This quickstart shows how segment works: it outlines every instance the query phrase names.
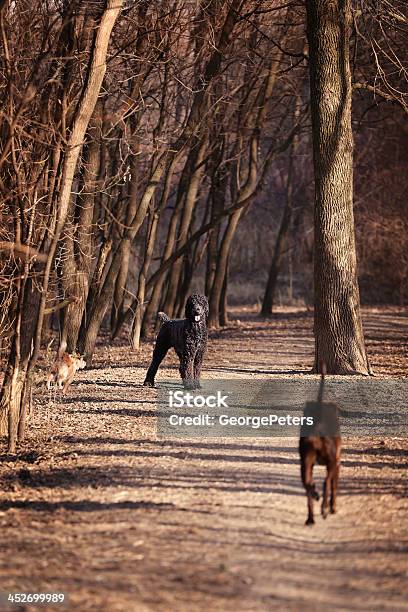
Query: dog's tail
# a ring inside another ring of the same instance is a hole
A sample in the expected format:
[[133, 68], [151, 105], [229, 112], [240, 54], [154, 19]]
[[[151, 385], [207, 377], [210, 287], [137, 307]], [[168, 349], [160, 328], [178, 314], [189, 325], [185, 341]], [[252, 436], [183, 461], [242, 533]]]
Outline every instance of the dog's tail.
[[163, 323], [167, 322], [171, 320], [170, 317], [163, 312], [159, 312], [158, 315], [158, 317], [162, 323]]

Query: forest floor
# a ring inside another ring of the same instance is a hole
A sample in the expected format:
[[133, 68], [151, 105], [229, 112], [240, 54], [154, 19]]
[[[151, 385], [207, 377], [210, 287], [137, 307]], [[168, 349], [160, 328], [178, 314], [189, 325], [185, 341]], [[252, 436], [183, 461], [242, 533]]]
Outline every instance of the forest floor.
[[[67, 610], [191, 612], [293, 610], [408, 610], [408, 557], [407, 440], [391, 438], [345, 438], [337, 513], [324, 521], [316, 511], [316, 526], [305, 527], [306, 499], [300, 483], [297, 438], [157, 439], [155, 391], [142, 386], [153, 343], [145, 343], [139, 353], [133, 352], [121, 341], [112, 347], [99, 345], [93, 369], [79, 372], [67, 395], [55, 401], [44, 392], [37, 399], [27, 441], [16, 457], [3, 456], [0, 468], [0, 543], [3, 553], [0, 560], [0, 590], [19, 592], [64, 592], [68, 599]], [[313, 360], [312, 315], [300, 310], [282, 309], [268, 322], [257, 317], [254, 308], [233, 312], [234, 323], [228, 328], [211, 335], [204, 370], [204, 378], [308, 377]], [[407, 376], [408, 316], [399, 309], [364, 309], [364, 322], [372, 367], [379, 377]], [[178, 378], [175, 358], [167, 358], [156, 379]], [[320, 466], [316, 470], [319, 489], [324, 471]]]

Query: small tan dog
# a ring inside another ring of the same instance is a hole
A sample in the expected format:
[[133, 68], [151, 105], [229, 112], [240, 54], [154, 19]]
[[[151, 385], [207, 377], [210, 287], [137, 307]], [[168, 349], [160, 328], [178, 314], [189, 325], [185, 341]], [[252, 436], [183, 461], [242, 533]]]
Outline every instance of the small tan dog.
[[74, 355], [70, 355], [65, 352], [58, 356], [51, 369], [51, 372], [48, 377], [47, 382], [47, 388], [50, 389], [53, 382], [57, 384], [58, 388], [62, 389], [63, 395], [71, 383], [77, 371], [86, 367], [86, 363], [82, 357]]

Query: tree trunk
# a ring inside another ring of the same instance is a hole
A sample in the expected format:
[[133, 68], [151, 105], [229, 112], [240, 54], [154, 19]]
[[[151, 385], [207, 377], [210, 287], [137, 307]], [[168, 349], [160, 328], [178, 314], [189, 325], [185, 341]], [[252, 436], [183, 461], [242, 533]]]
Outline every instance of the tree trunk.
[[[187, 242], [188, 234], [192, 218], [194, 208], [201, 179], [203, 174], [204, 166], [202, 162], [206, 148], [206, 142], [205, 139], [191, 152], [187, 161], [184, 171], [185, 175], [183, 183], [187, 183], [184, 199], [184, 204], [177, 241], [177, 248], [182, 247]], [[163, 308], [168, 316], [173, 317], [175, 313], [176, 299], [180, 284], [180, 277], [182, 269], [183, 258], [179, 258], [174, 263], [170, 270], [167, 293]]]
[[281, 267], [284, 249], [286, 245], [289, 231], [292, 214], [292, 203], [289, 199], [289, 193], [287, 193], [287, 197], [276, 241], [275, 246], [264, 295], [261, 312], [262, 316], [270, 316], [272, 313], [277, 282]]
[[0, 395], [0, 436], [8, 432], [8, 449], [10, 453], [15, 451], [18, 430], [21, 417], [25, 415], [23, 400], [26, 395], [23, 389], [30, 386], [30, 381], [27, 375], [32, 351], [32, 341], [36, 328], [36, 316], [39, 307], [40, 295], [32, 278], [27, 278], [28, 270], [28, 263], [26, 262], [22, 276], [19, 280], [18, 298], [15, 308], [15, 317], [14, 332], [7, 366]]
[[185, 306], [191, 289], [190, 289], [194, 276], [194, 272], [198, 269], [207, 248], [208, 241], [204, 240], [202, 244], [197, 241], [194, 247], [187, 251], [184, 260], [182, 280], [177, 298], [176, 318], [184, 318]]
[[[210, 219], [213, 220], [216, 216], [224, 207], [228, 182], [227, 174], [225, 166], [221, 166], [224, 153], [224, 136], [220, 137], [215, 133], [214, 138], [218, 138], [220, 142], [214, 151], [210, 159], [211, 175], [211, 187], [209, 204], [211, 207]], [[205, 292], [207, 296], [210, 294], [213, 284], [217, 266], [218, 252], [218, 247], [220, 230], [219, 225], [210, 232], [207, 249], [206, 275], [205, 282]]]
[[[131, 253], [132, 243], [130, 239], [124, 241], [122, 260], [121, 265], [115, 283], [115, 288], [113, 296], [113, 300], [111, 318], [111, 334], [114, 335], [118, 322], [122, 315], [123, 311], [125, 295], [125, 290], [128, 276]], [[131, 177], [131, 184], [124, 222], [126, 226], [130, 226], [137, 210], [139, 181], [138, 172], [139, 158], [135, 153], [132, 157], [130, 173]], [[137, 146], [136, 142], [132, 143]]]
[[228, 311], [227, 293], [228, 285], [228, 276], [229, 258], [228, 258], [226, 267], [222, 289], [220, 297], [219, 314], [219, 322], [221, 326], [226, 326], [229, 324]]
[[244, 209], [240, 209], [235, 211], [228, 220], [228, 224], [226, 228], [222, 239], [221, 246], [218, 257], [217, 267], [211, 292], [209, 302], [209, 314], [208, 325], [215, 328], [219, 326], [220, 322], [220, 310], [221, 298], [230, 250], [238, 224]]
[[[227, 226], [222, 239], [214, 280], [209, 298], [209, 314], [208, 323], [209, 327], [219, 327], [219, 311], [221, 295], [231, 246], [239, 221], [243, 213], [244, 207], [235, 210], [229, 217]], [[237, 204], [242, 201], [246, 201], [254, 195], [256, 189], [258, 170], [257, 166], [258, 156], [258, 147], [259, 131], [255, 130], [251, 137], [247, 177], [245, 184], [240, 188], [235, 197]]]
[[109, 239], [104, 239], [103, 243], [100, 248], [97, 263], [92, 278], [88, 294], [86, 306], [83, 315], [77, 345], [78, 343], [78, 350], [82, 355], [84, 352], [86, 333], [90, 318], [90, 314], [92, 311], [92, 307], [97, 300], [102, 285], [103, 275], [107, 260], [108, 260], [112, 249], [112, 241]]
[[[158, 277], [154, 284], [147, 309], [146, 307], [142, 328], [145, 336], [153, 325], [153, 321], [157, 314], [166, 278], [164, 270]], [[175, 244], [176, 238], [177, 223], [180, 216], [181, 210], [177, 203], [172, 214], [167, 235], [166, 243], [161, 260], [161, 264], [168, 259], [171, 255]]]
[[154, 212], [152, 215], [147, 234], [146, 241], [146, 245], [144, 259], [139, 275], [138, 284], [137, 295], [136, 297], [137, 301], [134, 319], [132, 327], [131, 338], [131, 344], [133, 349], [139, 349], [143, 313], [144, 307], [145, 295], [146, 279], [152, 256], [155, 243], [159, 216], [159, 212]]
[[308, 33], [315, 184], [315, 241], [314, 264], [315, 302], [314, 320], [315, 352], [314, 370], [320, 372], [323, 362], [329, 374], [369, 373], [362, 327], [357, 276], [353, 210], [353, 139], [351, 121], [351, 103], [352, 91], [349, 58], [349, 33], [351, 18], [351, 0], [307, 0], [307, 25]]
[[[294, 135], [289, 155], [287, 181], [286, 186], [286, 199], [283, 213], [276, 241], [263, 300], [261, 312], [262, 316], [268, 316], [272, 314], [275, 293], [282, 260], [285, 248], [287, 246], [292, 217], [293, 205], [294, 177], [294, 161], [296, 154], [298, 143], [298, 134]], [[294, 119], [294, 125], [298, 123], [300, 111], [300, 100], [297, 96], [293, 115]]]
[[94, 203], [98, 182], [100, 159], [100, 135], [102, 124], [102, 111], [101, 104], [97, 102], [91, 118], [89, 122], [88, 135], [89, 142], [84, 155], [83, 180], [83, 194], [78, 194], [76, 201], [65, 228], [64, 245], [64, 255], [62, 261], [62, 269], [61, 284], [63, 288], [65, 297], [71, 301], [64, 311], [60, 348], [70, 353], [76, 351], [79, 332], [88, 294], [92, 260]]

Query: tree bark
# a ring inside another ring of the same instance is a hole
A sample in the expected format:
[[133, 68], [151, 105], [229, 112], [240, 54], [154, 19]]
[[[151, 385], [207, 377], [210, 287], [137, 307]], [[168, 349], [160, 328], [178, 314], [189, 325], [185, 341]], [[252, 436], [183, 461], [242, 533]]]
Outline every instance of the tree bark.
[[227, 299], [228, 295], [228, 276], [229, 258], [228, 258], [226, 267], [222, 289], [220, 297], [219, 314], [219, 322], [221, 326], [226, 326], [229, 324], [228, 309], [228, 303]]
[[136, 297], [137, 301], [131, 334], [131, 344], [132, 348], [138, 350], [140, 346], [140, 340], [142, 321], [144, 306], [147, 273], [151, 260], [155, 243], [159, 217], [159, 212], [153, 212], [151, 216], [146, 239], [146, 243], [144, 259], [139, 275], [138, 284], [137, 295]]
[[[286, 185], [286, 199], [283, 213], [276, 241], [263, 300], [261, 312], [262, 316], [270, 316], [272, 313], [275, 293], [282, 260], [285, 248], [288, 242], [289, 232], [291, 226], [293, 206], [294, 174], [294, 157], [295, 159], [298, 143], [298, 134], [294, 135], [289, 156], [287, 180]], [[300, 100], [298, 96], [295, 102], [295, 106], [293, 115], [294, 119], [294, 125], [298, 123], [300, 111]]]
[[98, 102], [89, 124], [89, 141], [86, 151], [83, 172], [83, 195], [78, 195], [72, 215], [66, 225], [64, 240], [64, 255], [62, 263], [62, 270], [61, 283], [64, 290], [64, 295], [70, 302], [64, 312], [60, 346], [70, 354], [77, 350], [77, 343], [82, 319], [88, 296], [92, 259], [94, 202], [98, 183], [100, 156], [100, 133], [102, 125], [101, 109]]
[[[145, 311], [142, 329], [145, 336], [148, 332], [153, 325], [153, 321], [157, 314], [166, 278], [164, 271], [163, 273], [159, 274], [154, 284], [148, 305]], [[176, 238], [177, 223], [181, 213], [181, 208], [176, 205], [173, 211], [170, 221], [165, 246], [161, 260], [161, 265], [169, 258], [170, 258], [175, 244]]]
[[123, 5], [123, 0], [108, 0], [105, 11], [102, 16], [96, 36], [87, 80], [69, 140], [64, 160], [58, 207], [58, 218], [56, 228], [49, 252], [45, 272], [35, 338], [34, 351], [29, 368], [33, 368], [39, 353], [44, 315], [50, 272], [57, 244], [67, 217], [68, 213], [74, 176], [79, 156], [87, 128], [96, 104], [106, 69], [106, 58], [112, 29]]
[[[220, 312], [221, 298], [226, 274], [229, 255], [234, 236], [243, 212], [242, 208], [233, 213], [228, 220], [228, 224], [223, 236], [219, 253], [217, 267], [210, 296], [209, 305], [210, 311], [208, 321], [208, 327], [217, 328], [220, 324]], [[225, 313], [223, 318], [225, 319]]]
[[351, 104], [352, 90], [349, 57], [349, 33], [351, 18], [351, 0], [307, 0], [307, 24], [309, 48], [309, 59], [315, 183], [315, 212], [314, 216], [315, 234], [314, 266], [315, 304], [314, 316], [315, 358], [314, 370], [320, 372], [324, 362], [328, 374], [369, 373], [361, 319], [359, 293], [357, 277], [353, 209], [353, 139], [351, 121]]
[[[206, 148], [206, 141], [204, 137], [202, 142], [197, 145], [197, 149], [192, 150], [186, 162], [184, 171], [183, 184], [185, 184], [184, 202], [177, 242], [177, 247], [182, 247], [187, 242], [188, 234], [199, 187], [204, 170], [203, 159]], [[173, 317], [175, 313], [176, 299], [180, 283], [180, 277], [182, 269], [183, 259], [179, 258], [174, 263], [170, 271], [168, 285], [168, 289], [163, 309], [169, 317]]]
[[[111, 334], [114, 335], [118, 322], [122, 315], [123, 311], [125, 296], [125, 292], [129, 269], [131, 255], [132, 243], [130, 239], [124, 239], [123, 252], [121, 265], [115, 283], [115, 287], [114, 291], [111, 318]], [[124, 222], [126, 226], [130, 226], [137, 210], [139, 180], [138, 171], [139, 161], [138, 157], [135, 153], [132, 157], [130, 170], [131, 182], [129, 195]], [[136, 150], [137, 144], [135, 138], [133, 144]]]
[[[212, 221], [216, 216], [224, 207], [224, 203], [226, 199], [226, 193], [228, 182], [226, 168], [221, 165], [224, 153], [225, 143], [225, 135], [218, 136], [216, 132], [213, 137], [218, 139], [218, 145], [214, 150], [210, 159], [211, 177], [211, 189], [209, 199], [209, 203], [211, 207], [210, 218]], [[217, 266], [219, 235], [220, 231], [219, 225], [210, 232], [207, 249], [206, 275], [205, 282], [205, 291], [206, 295], [210, 295], [213, 284]]]

